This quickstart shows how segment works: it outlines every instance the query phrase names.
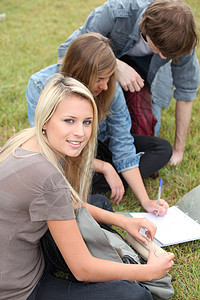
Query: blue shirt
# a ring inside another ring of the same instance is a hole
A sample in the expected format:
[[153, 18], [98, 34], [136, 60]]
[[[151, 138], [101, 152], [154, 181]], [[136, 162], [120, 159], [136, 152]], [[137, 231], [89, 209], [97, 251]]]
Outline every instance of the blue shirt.
[[[130, 132], [131, 128], [131, 121], [129, 113], [121, 86], [117, 84], [116, 90], [111, 109], [111, 113], [107, 117], [99, 126], [99, 130], [98, 139], [103, 142], [109, 138], [109, 148], [112, 154], [113, 162], [118, 172], [120, 172], [134, 168], [139, 166], [140, 156], [144, 153], [136, 153], [136, 149], [134, 143], [134, 139]], [[47, 85], [49, 77], [59, 71], [60, 65], [56, 64], [43, 69], [36, 73], [31, 76], [29, 80], [26, 92], [27, 104], [28, 118], [31, 126], [34, 126], [34, 119], [36, 106], [41, 93], [45, 86]]]
[[[140, 32], [139, 23], [143, 13], [148, 5], [153, 0], [109, 0], [101, 6], [94, 9], [88, 17], [84, 25], [75, 31], [58, 49], [58, 59], [62, 58], [71, 42], [76, 38], [81, 35], [88, 32], [98, 32], [110, 39], [115, 53], [116, 57], [119, 58], [128, 53], [132, 47], [140, 38]], [[161, 106], [168, 107], [172, 96], [172, 89], [174, 97], [178, 100], [191, 101], [195, 99], [199, 83], [199, 64], [195, 49], [190, 54], [180, 57], [177, 62], [172, 61], [168, 63], [170, 59], [163, 59], [157, 54], [153, 54], [150, 65], [147, 77], [147, 80], [151, 87], [152, 97], [154, 102]]]

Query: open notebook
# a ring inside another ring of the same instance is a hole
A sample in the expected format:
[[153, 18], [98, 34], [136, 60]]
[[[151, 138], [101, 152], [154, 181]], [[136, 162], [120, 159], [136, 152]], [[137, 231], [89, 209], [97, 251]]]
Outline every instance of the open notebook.
[[200, 185], [199, 185], [188, 193], [178, 202], [176, 206], [170, 207], [166, 216], [162, 217], [156, 217], [155, 215], [148, 213], [130, 213], [132, 217], [137, 218], [145, 217], [152, 221], [157, 226], [157, 230], [154, 242], [161, 247], [185, 242], [200, 239]]

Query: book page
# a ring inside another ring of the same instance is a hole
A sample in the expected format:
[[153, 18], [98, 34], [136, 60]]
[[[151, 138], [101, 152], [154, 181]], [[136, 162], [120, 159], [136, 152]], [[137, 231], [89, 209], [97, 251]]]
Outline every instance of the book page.
[[168, 209], [168, 214], [163, 217], [157, 217], [153, 214], [147, 213], [130, 213], [132, 217], [136, 218], [140, 218], [145, 217], [155, 224], [157, 227], [157, 231], [155, 237], [161, 244], [163, 246], [165, 246], [184, 242], [193, 240], [200, 239], [200, 224], [188, 216], [175, 206], [173, 206]]

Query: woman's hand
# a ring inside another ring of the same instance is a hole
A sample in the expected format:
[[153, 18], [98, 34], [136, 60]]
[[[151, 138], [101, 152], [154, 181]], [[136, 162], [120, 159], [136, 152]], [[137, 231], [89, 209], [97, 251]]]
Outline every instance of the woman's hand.
[[145, 233], [148, 238], [153, 241], [154, 239], [157, 228], [156, 225], [147, 219], [145, 218], [133, 218], [127, 217], [125, 222], [125, 226], [122, 228], [124, 229], [131, 235], [133, 236], [145, 244], [147, 244], [147, 241], [139, 232], [141, 228], [145, 228], [146, 230], [146, 232]]
[[114, 203], [118, 204], [121, 200], [124, 194], [124, 187], [122, 181], [114, 168], [110, 163], [103, 161], [99, 159], [94, 159], [93, 164], [94, 162], [94, 169], [95, 171], [103, 174], [111, 190], [111, 196], [110, 196], [113, 200]]
[[168, 203], [163, 199], [160, 199], [159, 205], [158, 206], [158, 201], [156, 200], [150, 200], [149, 198], [149, 200], [142, 203], [143, 208], [148, 212], [154, 214], [156, 214], [157, 211], [159, 216], [163, 216], [167, 214], [167, 211], [169, 207]]
[[111, 190], [111, 194], [110, 198], [114, 200], [112, 201], [116, 204], [117, 204], [121, 201], [124, 194], [124, 187], [122, 181], [113, 166], [109, 163], [105, 163], [104, 172], [104, 176], [106, 180], [109, 185]]
[[173, 257], [174, 259], [174, 254], [172, 253], [168, 253], [165, 255], [158, 257], [157, 258], [152, 250], [151, 250], [149, 254], [147, 265], [152, 267], [151, 274], [151, 280], [163, 278], [169, 271], [170, 269], [174, 264]]

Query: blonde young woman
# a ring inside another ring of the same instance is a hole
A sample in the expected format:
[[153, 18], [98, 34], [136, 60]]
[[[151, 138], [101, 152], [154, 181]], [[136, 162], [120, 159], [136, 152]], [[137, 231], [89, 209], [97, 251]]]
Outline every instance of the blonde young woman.
[[116, 86], [116, 60], [108, 39], [97, 33], [86, 33], [73, 41], [69, 47], [62, 63], [50, 66], [32, 75], [29, 81], [26, 94], [28, 115], [29, 121], [32, 127], [34, 123], [35, 110], [40, 94], [45, 86], [49, 77], [56, 72], [60, 72], [65, 75], [74, 77], [84, 83], [92, 93], [98, 108], [99, 122], [98, 137], [99, 143], [97, 159], [94, 162], [94, 167], [96, 172], [93, 179], [93, 190], [95, 193], [104, 192], [111, 190], [111, 197], [115, 203], [119, 203], [123, 197], [124, 191], [122, 180], [129, 185], [145, 210], [151, 213], [158, 211], [160, 216], [167, 214], [168, 204], [162, 199], [159, 206], [156, 200], [149, 199], [142, 179], [149, 176], [164, 166], [169, 160], [171, 156], [172, 150], [170, 143], [164, 139], [158, 138], [159, 137], [131, 135], [131, 120], [125, 100], [123, 92], [118, 83]]
[[[153, 239], [156, 231], [155, 226], [146, 219], [137, 219], [129, 218], [100, 209], [83, 202], [87, 199], [91, 178], [91, 172], [95, 149], [95, 144], [97, 128], [97, 110], [93, 97], [86, 87], [74, 79], [57, 74], [51, 80], [46, 87], [40, 97], [36, 111], [34, 127], [23, 130], [10, 139], [1, 149], [0, 156], [0, 236], [1, 243], [0, 260], [0, 267], [1, 289], [0, 298], [6, 300], [33, 300], [55, 299], [59, 300], [70, 299], [109, 299], [151, 299], [151, 295], [146, 288], [135, 281], [149, 280], [163, 277], [173, 264], [173, 254], [169, 254], [161, 258], [156, 258], [152, 252], [146, 265], [130, 265], [96, 258], [91, 255], [84, 242], [77, 225], [74, 209], [85, 207], [98, 223], [113, 224], [121, 227], [144, 242], [143, 237], [138, 233], [141, 227], [147, 228], [147, 237]], [[63, 280], [51, 275], [45, 265], [39, 242], [49, 227], [49, 229], [66, 262], [77, 281]]]

